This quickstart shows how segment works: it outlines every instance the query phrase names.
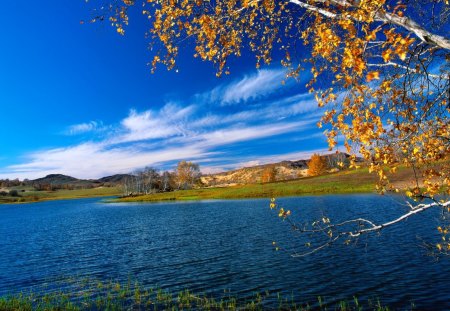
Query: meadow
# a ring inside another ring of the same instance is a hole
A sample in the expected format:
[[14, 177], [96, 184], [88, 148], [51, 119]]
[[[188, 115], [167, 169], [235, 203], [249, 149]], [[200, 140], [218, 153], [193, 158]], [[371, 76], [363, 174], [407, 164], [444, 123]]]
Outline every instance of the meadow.
[[[231, 186], [229, 187], [204, 188], [177, 191], [121, 198], [117, 201], [124, 202], [142, 202], [157, 201], [180, 200], [233, 199], [283, 197], [307, 195], [342, 194], [357, 193], [370, 193], [376, 191], [376, 174], [369, 174], [367, 167], [354, 170], [347, 170], [331, 174], [313, 177], [309, 177], [293, 180], [268, 183], [261, 183]], [[407, 187], [412, 173], [410, 169], [404, 168], [400, 168], [397, 174], [393, 176], [392, 182], [402, 188]]]
[[[260, 198], [332, 194], [365, 193], [376, 192], [375, 184], [377, 176], [369, 173], [367, 167], [354, 170], [348, 169], [340, 172], [327, 174], [319, 176], [302, 178], [294, 180], [265, 183], [244, 184], [226, 187], [213, 187], [192, 189], [133, 196], [116, 199], [121, 202], [139, 202], [185, 200], [229, 199]], [[31, 187], [18, 187], [10, 188], [17, 190], [20, 196], [16, 197], [8, 196], [0, 196], [0, 203], [26, 203], [53, 200], [87, 198], [109, 196], [120, 196], [123, 192], [119, 185], [118, 187], [102, 187], [87, 189], [44, 191], [36, 191]], [[409, 185], [413, 172], [409, 169], [401, 167], [396, 175], [391, 176], [393, 183], [400, 188], [405, 188]]]

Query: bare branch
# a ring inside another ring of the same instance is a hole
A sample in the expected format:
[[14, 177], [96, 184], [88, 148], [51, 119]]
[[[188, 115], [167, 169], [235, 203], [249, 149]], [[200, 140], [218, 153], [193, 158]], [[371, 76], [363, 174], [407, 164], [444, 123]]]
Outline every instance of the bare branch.
[[312, 254], [324, 248], [329, 246], [338, 240], [341, 236], [342, 235], [339, 235], [331, 239], [325, 243], [307, 252], [301, 253], [297, 253], [291, 254], [291, 257], [297, 258], [300, 257], [304, 257]]
[[445, 207], [450, 206], [450, 201], [446, 201], [448, 202], [440, 203], [435, 202], [428, 204], [420, 204], [416, 206], [411, 206], [411, 210], [407, 213], [401, 216], [396, 219], [386, 223], [374, 226], [370, 228], [364, 229], [359, 230], [355, 232], [348, 232], [342, 234], [348, 235], [352, 237], [356, 237], [361, 235], [362, 234], [368, 233], [380, 230], [387, 227], [402, 221], [415, 214], [417, 214], [426, 210], [430, 208], [438, 206]]
[[[434, 203], [413, 205], [409, 202], [405, 202], [410, 211], [391, 221], [378, 225], [371, 221], [363, 218], [360, 218], [348, 220], [335, 224], [329, 224], [329, 219], [325, 217], [320, 221], [312, 223], [312, 229], [307, 229], [307, 227], [301, 228], [297, 225], [289, 218], [285, 218], [290, 224], [294, 231], [301, 233], [306, 233], [315, 234], [324, 233], [326, 237], [326, 240], [322, 240], [316, 247], [311, 247], [310, 243], [305, 244], [310, 248], [303, 252], [294, 251], [289, 255], [296, 258], [308, 256], [317, 252], [333, 244], [343, 237], [347, 237], [346, 243], [350, 243], [350, 239], [356, 238], [362, 235], [379, 231], [385, 228], [403, 221], [409, 217], [434, 207], [440, 207], [445, 208], [450, 206], [450, 201], [444, 202], [440, 202], [434, 201]], [[339, 228], [348, 226], [353, 224], [359, 227], [358, 229], [347, 231], [340, 231]], [[316, 225], [323, 222], [324, 227]], [[283, 249], [284, 251], [288, 251], [287, 249]]]
[[292, 3], [311, 11], [317, 12], [327, 17], [332, 18], [336, 18], [337, 16], [337, 14], [330, 12], [326, 10], [309, 4], [298, 0], [290, 0], [290, 3]]
[[450, 80], [450, 77], [446, 75], [438, 75], [432, 74], [412, 68], [396, 63], [389, 61], [391, 62], [375, 64], [377, 63], [368, 63], [367, 66], [370, 67], [388, 67], [392, 66], [392, 67], [404, 69], [415, 73], [418, 74], [425, 75], [434, 78]]

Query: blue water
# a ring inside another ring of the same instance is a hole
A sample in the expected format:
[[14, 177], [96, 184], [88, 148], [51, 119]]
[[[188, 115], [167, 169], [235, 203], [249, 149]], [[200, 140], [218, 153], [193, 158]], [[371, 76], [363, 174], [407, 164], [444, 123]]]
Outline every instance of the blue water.
[[[268, 199], [144, 204], [107, 204], [98, 199], [83, 199], [0, 206], [0, 295], [26, 290], [56, 279], [75, 276], [106, 280], [127, 280], [131, 277], [138, 280], [145, 286], [157, 286], [174, 291], [185, 288], [212, 296], [222, 295], [225, 289], [240, 298], [251, 297], [257, 292], [269, 291], [287, 294], [299, 302], [315, 301], [319, 295], [330, 302], [357, 297], [361, 300], [375, 298], [395, 308], [409, 308], [413, 301], [418, 309], [450, 310], [450, 270], [449, 259], [437, 260], [427, 255], [421, 245], [422, 241], [436, 241], [439, 237], [435, 229], [438, 223], [438, 211], [429, 211], [374, 235], [362, 238], [350, 246], [340, 243], [307, 257], [293, 258], [286, 252], [273, 250], [272, 241], [276, 241], [284, 246], [300, 246], [307, 241], [293, 233], [286, 222], [280, 221], [274, 212], [268, 209]], [[396, 198], [373, 195], [336, 195], [278, 199], [279, 203], [293, 211], [293, 218], [299, 222], [320, 218], [325, 215], [336, 221], [351, 217], [362, 216], [375, 220], [391, 219], [405, 211]]]

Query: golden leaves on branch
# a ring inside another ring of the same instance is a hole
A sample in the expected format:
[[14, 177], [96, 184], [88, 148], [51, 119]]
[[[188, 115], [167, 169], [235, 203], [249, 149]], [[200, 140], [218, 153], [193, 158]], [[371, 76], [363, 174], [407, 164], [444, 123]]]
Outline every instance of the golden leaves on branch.
[[[285, 219], [291, 215], [291, 211], [290, 210], [286, 210], [282, 207], [281, 207], [276, 203], [276, 199], [274, 198], [273, 197], [270, 201], [270, 202], [269, 206], [271, 210], [275, 210], [278, 214], [278, 217]], [[273, 246], [274, 245], [277, 243], [273, 242]]]
[[273, 44], [278, 32], [277, 23], [281, 13], [280, 8], [285, 5], [285, 1], [266, 0], [220, 1], [214, 2], [199, 0], [183, 0], [179, 1], [171, 0], [147, 0], [152, 7], [153, 14], [152, 18], [153, 24], [150, 32], [153, 39], [157, 39], [161, 44], [160, 48], [164, 50], [152, 63], [153, 71], [159, 63], [166, 65], [170, 69], [174, 68], [178, 52], [177, 46], [187, 38], [192, 38], [195, 43], [195, 52], [194, 56], [206, 61], [210, 61], [216, 66], [217, 74], [228, 73], [226, 66], [229, 56], [240, 56], [244, 40], [252, 48], [257, 60], [257, 65], [261, 62], [270, 63]]

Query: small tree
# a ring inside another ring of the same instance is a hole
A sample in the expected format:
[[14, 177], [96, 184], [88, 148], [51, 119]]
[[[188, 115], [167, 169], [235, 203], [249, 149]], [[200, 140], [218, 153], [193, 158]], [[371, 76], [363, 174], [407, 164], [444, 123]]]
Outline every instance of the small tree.
[[159, 185], [160, 179], [160, 175], [157, 169], [152, 167], [145, 167], [142, 173], [144, 189], [143, 189], [146, 194], [150, 193], [157, 189]]
[[194, 184], [198, 182], [201, 175], [199, 165], [192, 162], [180, 161], [177, 166], [175, 171], [177, 187], [179, 189], [187, 189], [192, 188]]
[[327, 164], [324, 158], [322, 157], [318, 154], [313, 154], [311, 157], [310, 161], [308, 163], [308, 176], [316, 176], [321, 175], [325, 173], [327, 169]]
[[161, 176], [161, 190], [164, 192], [173, 190], [174, 186], [173, 185], [174, 176], [170, 172], [166, 171], [165, 170]]
[[274, 166], [270, 166], [268, 167], [267, 167], [263, 170], [261, 178], [261, 182], [265, 183], [268, 182], [274, 182], [276, 179], [276, 169]]
[[20, 196], [17, 190], [10, 190], [9, 193], [10, 196], [14, 197], [18, 197]]

